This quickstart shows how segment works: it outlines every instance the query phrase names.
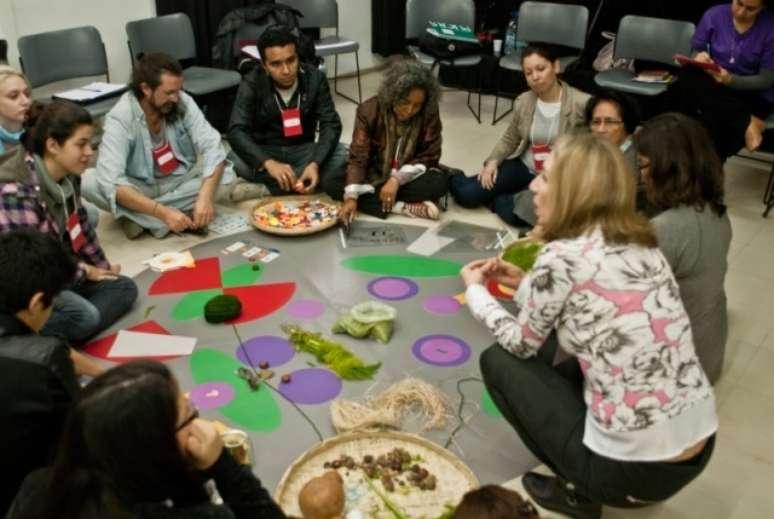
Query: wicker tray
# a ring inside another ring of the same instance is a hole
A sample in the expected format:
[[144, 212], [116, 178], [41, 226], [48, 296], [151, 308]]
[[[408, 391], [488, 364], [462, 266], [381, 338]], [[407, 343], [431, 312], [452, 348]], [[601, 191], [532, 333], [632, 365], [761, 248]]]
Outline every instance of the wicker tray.
[[[476, 476], [462, 461], [449, 451], [417, 435], [394, 432], [359, 432], [339, 435], [314, 446], [298, 458], [285, 472], [276, 489], [275, 499], [287, 515], [301, 517], [297, 495], [308, 481], [325, 473], [324, 462], [338, 459], [343, 453], [359, 461], [368, 453], [375, 457], [389, 452], [396, 447], [403, 448], [412, 455], [421, 457], [420, 465], [437, 477], [436, 490], [423, 491], [413, 487], [398, 487], [395, 492], [387, 493], [380, 480], [372, 480], [373, 485], [399, 507], [410, 517], [439, 517], [446, 509], [446, 505], [456, 506], [466, 492], [479, 486]], [[365, 481], [363, 470], [339, 468], [338, 472], [344, 480], [348, 510], [357, 509], [366, 517], [378, 519], [394, 519], [394, 515], [388, 512], [383, 502], [373, 491]], [[359, 496], [355, 504], [349, 497], [353, 495]], [[401, 488], [411, 488], [408, 493], [401, 493]]]
[[[272, 197], [262, 200], [254, 206], [250, 213], [250, 219], [255, 227], [260, 230], [270, 234], [290, 236], [296, 236], [313, 234], [327, 229], [337, 224], [336, 214], [340, 208], [340, 204], [320, 196], [309, 195], [303, 196], [294, 196]], [[335, 211], [334, 215], [326, 221], [320, 221], [308, 225], [300, 224], [295, 227], [278, 227], [261, 223], [255, 213], [262, 211], [275, 204], [286, 204], [291, 205], [303, 203], [301, 202], [318, 203], [323, 205], [330, 211]]]

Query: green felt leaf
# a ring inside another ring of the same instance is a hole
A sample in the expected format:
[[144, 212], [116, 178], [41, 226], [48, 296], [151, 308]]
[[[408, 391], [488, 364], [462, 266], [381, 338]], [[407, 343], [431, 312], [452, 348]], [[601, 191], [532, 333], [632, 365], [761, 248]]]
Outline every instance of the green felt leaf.
[[221, 289], [211, 289], [213, 290], [196, 291], [188, 293], [175, 305], [170, 315], [176, 321], [186, 321], [203, 317], [205, 304], [211, 299], [216, 296], [222, 294]]
[[387, 276], [399, 276], [419, 278], [436, 277], [449, 277], [458, 275], [462, 267], [460, 263], [446, 260], [413, 256], [387, 255], [368, 255], [349, 258], [341, 262], [344, 267], [354, 271]]
[[249, 286], [254, 284], [259, 280], [263, 273], [264, 267], [258, 263], [246, 263], [232, 268], [223, 272], [222, 275], [222, 283], [224, 287], [232, 287]]
[[223, 416], [241, 428], [257, 432], [271, 432], [277, 430], [283, 421], [281, 411], [275, 400], [270, 388], [263, 386], [256, 391], [250, 389], [247, 382], [236, 375], [237, 369], [242, 366], [237, 360], [217, 350], [203, 348], [195, 350], [190, 359], [190, 367], [194, 381], [198, 384], [209, 382], [224, 382], [229, 384], [235, 389], [235, 397], [230, 403], [218, 410]]

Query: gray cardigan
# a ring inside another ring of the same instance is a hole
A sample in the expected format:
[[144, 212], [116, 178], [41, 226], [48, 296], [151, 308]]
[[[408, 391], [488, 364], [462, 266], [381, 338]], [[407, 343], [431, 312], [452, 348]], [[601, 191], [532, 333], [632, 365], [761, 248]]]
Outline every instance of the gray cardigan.
[[728, 331], [727, 305], [724, 284], [727, 267], [727, 259], [732, 233], [730, 221], [727, 213], [719, 217], [707, 206], [702, 212], [684, 205], [661, 213], [651, 220], [656, 230], [659, 246], [671, 267], [678, 283], [681, 297], [690, 319], [696, 351], [701, 364], [712, 384], [719, 378], [722, 369]]

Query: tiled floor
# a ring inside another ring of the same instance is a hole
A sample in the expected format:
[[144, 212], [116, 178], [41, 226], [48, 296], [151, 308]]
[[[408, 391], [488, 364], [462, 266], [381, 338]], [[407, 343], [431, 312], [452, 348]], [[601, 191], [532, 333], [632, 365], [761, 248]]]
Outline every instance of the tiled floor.
[[[605, 510], [604, 518], [660, 518], [749, 519], [771, 517], [774, 512], [774, 442], [770, 439], [774, 429], [774, 315], [769, 304], [774, 297], [774, 216], [763, 220], [761, 198], [767, 175], [765, 166], [734, 158], [726, 166], [726, 188], [734, 235], [729, 256], [730, 268], [726, 282], [730, 316], [730, 335], [726, 355], [725, 373], [716, 388], [719, 405], [720, 426], [715, 454], [709, 466], [699, 478], [667, 503], [640, 510]], [[493, 98], [485, 97], [483, 107], [484, 124], [477, 124], [465, 105], [465, 93], [445, 90], [442, 100], [442, 118], [444, 125], [443, 162], [473, 174], [507, 126], [507, 119], [493, 127], [490, 123]], [[142, 269], [140, 262], [158, 252], [186, 248], [203, 240], [194, 236], [172, 237], [159, 241], [146, 236], [134, 242], [127, 242], [112, 216], [102, 213], [98, 233], [111, 260], [123, 264], [125, 273], [134, 274]], [[455, 215], [477, 223], [494, 224], [497, 218], [481, 210], [465, 210], [452, 206], [446, 216]], [[356, 106], [338, 97], [337, 105], [344, 123], [343, 141], [349, 142]], [[364, 95], [371, 95], [377, 91], [379, 76], [375, 73], [364, 76]], [[222, 207], [223, 211], [246, 211], [252, 203], [244, 202], [238, 207]], [[346, 81], [340, 85], [341, 90], [353, 87]], [[520, 482], [516, 480], [508, 484], [519, 488]]]

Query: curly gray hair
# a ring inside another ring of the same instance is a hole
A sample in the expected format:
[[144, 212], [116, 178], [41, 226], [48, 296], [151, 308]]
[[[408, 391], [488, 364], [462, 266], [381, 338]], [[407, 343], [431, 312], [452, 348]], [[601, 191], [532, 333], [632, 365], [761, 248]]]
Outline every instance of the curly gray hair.
[[394, 107], [396, 103], [406, 98], [413, 88], [419, 88], [425, 91], [426, 97], [423, 111], [430, 113], [437, 112], [440, 95], [440, 87], [431, 70], [416, 61], [407, 59], [401, 59], [392, 63], [385, 72], [377, 95], [383, 107]]

